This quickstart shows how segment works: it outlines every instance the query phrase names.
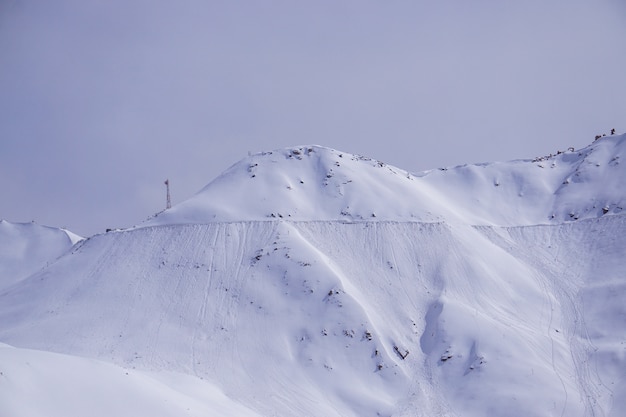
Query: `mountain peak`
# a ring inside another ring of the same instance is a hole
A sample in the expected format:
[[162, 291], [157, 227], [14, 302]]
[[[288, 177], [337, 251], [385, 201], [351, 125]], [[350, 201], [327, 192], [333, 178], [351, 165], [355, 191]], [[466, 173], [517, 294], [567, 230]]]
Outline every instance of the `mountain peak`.
[[524, 225], [556, 223], [620, 213], [626, 205], [626, 195], [619, 186], [626, 178], [626, 168], [620, 164], [620, 157], [626, 147], [626, 135], [602, 137], [582, 150], [570, 149], [534, 159], [458, 166], [414, 174], [378, 160], [317, 145], [292, 147], [250, 155], [232, 166], [193, 197], [147, 222], [144, 226], [176, 224], [285, 219], [296, 221], [379, 221], [458, 222], [474, 225]]
[[427, 185], [415, 183], [415, 177], [406, 171], [373, 159], [316, 145], [310, 145], [263, 152], [248, 157], [232, 166], [192, 198], [161, 214], [148, 224], [187, 223], [202, 223], [218, 221], [235, 221], [285, 219], [308, 221], [327, 220], [355, 221], [362, 220], [409, 220], [434, 221], [438, 219], [432, 212], [438, 205], [429, 203], [431, 191]]

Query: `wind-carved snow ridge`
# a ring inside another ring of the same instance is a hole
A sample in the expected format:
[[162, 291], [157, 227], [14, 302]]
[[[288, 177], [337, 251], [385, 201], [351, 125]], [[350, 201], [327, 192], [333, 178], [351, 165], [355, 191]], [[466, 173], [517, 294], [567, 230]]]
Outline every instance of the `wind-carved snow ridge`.
[[[470, 165], [412, 175], [374, 160], [314, 145], [256, 154], [234, 165], [194, 197], [136, 228], [98, 235], [79, 243], [47, 266], [0, 289], [0, 341], [18, 348], [0, 348], [0, 415], [35, 415], [43, 409], [52, 417], [61, 417], [107, 400], [114, 403], [125, 389], [142, 399], [129, 414], [185, 415], [379, 417], [484, 416], [619, 417], [626, 406], [626, 287], [625, 278], [626, 218], [623, 214], [625, 173], [620, 161], [625, 147], [624, 135], [600, 139], [587, 148], [529, 161]], [[93, 385], [78, 386], [89, 400], [62, 403], [49, 396], [31, 396], [29, 386], [46, 393], [46, 384], [76, 390], [76, 382], [63, 380], [63, 368], [76, 367], [78, 377], [94, 372]], [[155, 406], [153, 398], [166, 397], [168, 406]], [[104, 390], [110, 381], [124, 389]]]
[[82, 240], [83, 238], [67, 230], [44, 226], [34, 223], [12, 223], [5, 220], [0, 220], [0, 290], [16, 283], [53, 262], [60, 256], [67, 252], [74, 244]]

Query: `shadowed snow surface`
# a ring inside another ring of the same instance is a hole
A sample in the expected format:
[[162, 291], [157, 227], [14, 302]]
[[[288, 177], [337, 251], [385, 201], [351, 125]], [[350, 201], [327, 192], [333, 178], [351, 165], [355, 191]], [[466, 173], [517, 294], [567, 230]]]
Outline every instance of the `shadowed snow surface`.
[[71, 246], [82, 239], [82, 238], [66, 230], [38, 225], [34, 223], [12, 223], [5, 220], [0, 220], [0, 289], [7, 287], [16, 283], [52, 262], [57, 258], [67, 252]]

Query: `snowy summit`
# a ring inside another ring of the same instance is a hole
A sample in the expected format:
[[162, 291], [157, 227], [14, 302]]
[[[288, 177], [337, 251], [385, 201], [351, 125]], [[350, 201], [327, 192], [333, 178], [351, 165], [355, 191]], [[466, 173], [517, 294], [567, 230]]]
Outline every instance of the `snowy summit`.
[[432, 192], [426, 184], [415, 183], [415, 177], [405, 171], [375, 160], [319, 146], [304, 146], [261, 153], [249, 157], [237, 163], [208, 185], [195, 196], [164, 213], [156, 220], [159, 224], [178, 223], [200, 223], [220, 221], [232, 221], [286, 219], [304, 221], [332, 220], [427, 219], [432, 222], [437, 216], [428, 213], [428, 208], [439, 207], [432, 200]]
[[621, 212], [626, 203], [626, 194], [619, 185], [626, 177], [626, 168], [619, 161], [626, 148], [626, 136], [604, 137], [581, 151], [571, 149], [531, 160], [469, 165], [420, 173], [411, 173], [376, 160], [318, 146], [305, 146], [260, 153], [249, 157], [234, 165], [192, 198], [163, 213], [146, 225], [285, 219], [297, 221], [372, 221], [376, 220], [428, 222], [449, 221], [477, 225], [517, 225], [550, 224]]

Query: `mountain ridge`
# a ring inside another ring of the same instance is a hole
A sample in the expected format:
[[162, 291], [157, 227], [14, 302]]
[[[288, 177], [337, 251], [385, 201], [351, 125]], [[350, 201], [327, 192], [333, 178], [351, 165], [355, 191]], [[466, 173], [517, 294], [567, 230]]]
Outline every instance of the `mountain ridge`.
[[12, 223], [6, 220], [0, 220], [0, 289], [14, 284], [27, 277], [64, 254], [76, 243], [82, 240], [83, 238], [65, 229], [44, 226], [34, 223]]
[[192, 197], [139, 226], [282, 218], [292, 220], [341, 220], [346, 221], [387, 220], [433, 222], [442, 221], [479, 225], [513, 226], [518, 225], [549, 224], [618, 213], [626, 206], [626, 195], [618, 184], [626, 178], [626, 169], [619, 163], [626, 146], [626, 135], [603, 138], [580, 150], [570, 150], [532, 160], [519, 160], [502, 163], [472, 164], [443, 169], [412, 173], [376, 160], [316, 145], [282, 149], [253, 155], [236, 163]]

